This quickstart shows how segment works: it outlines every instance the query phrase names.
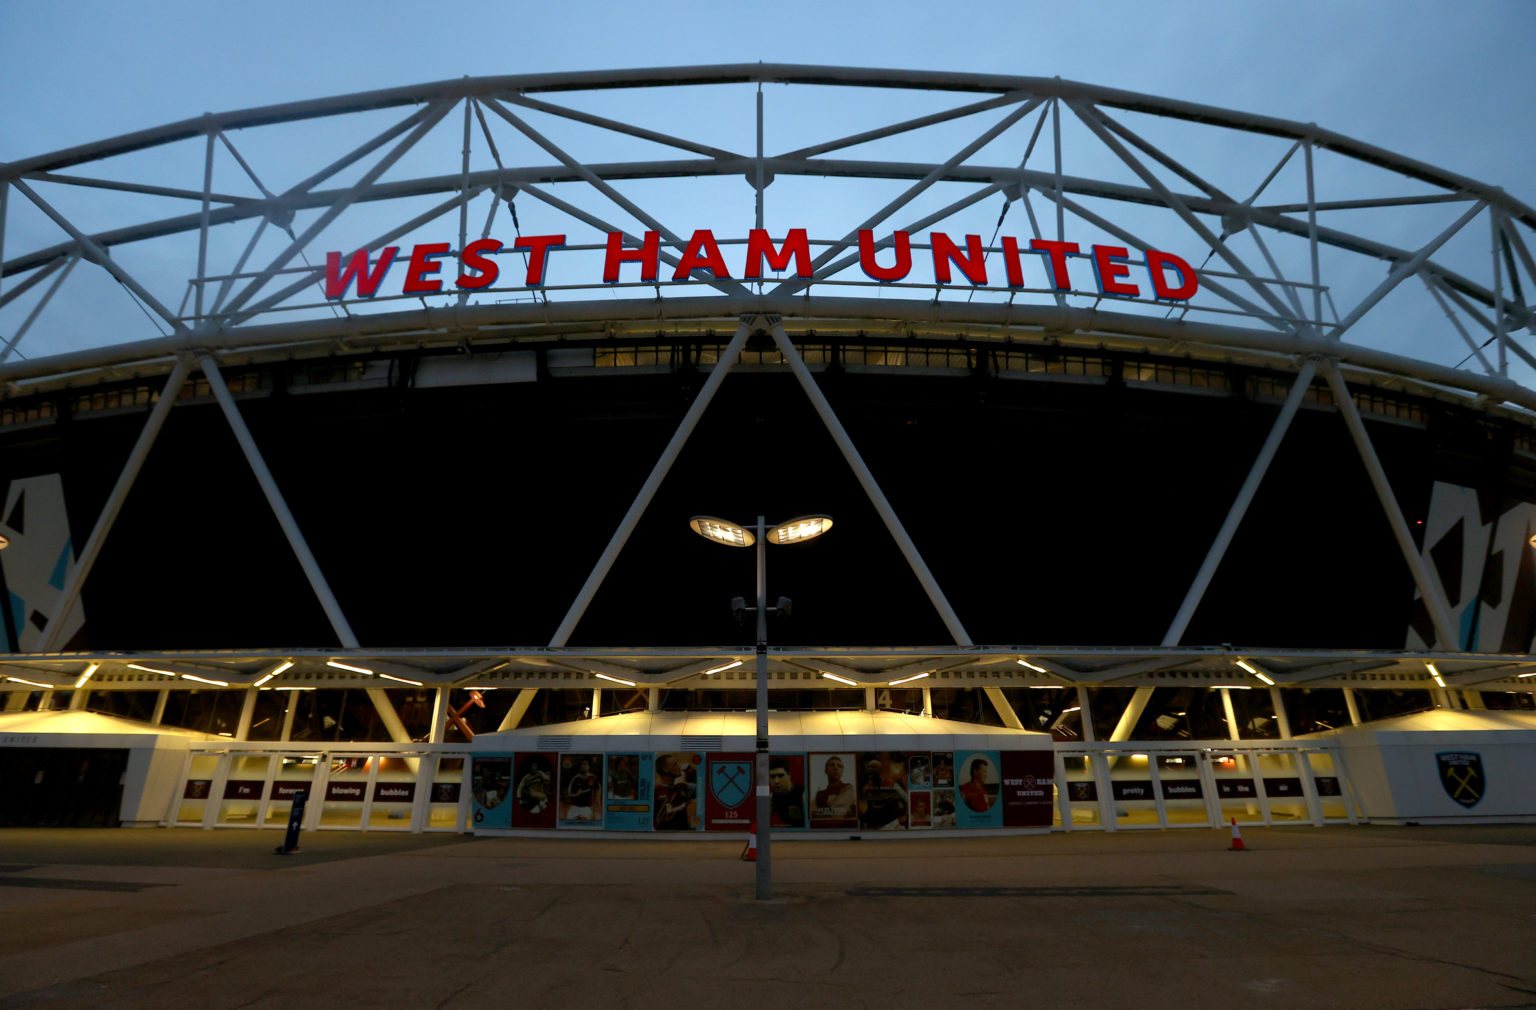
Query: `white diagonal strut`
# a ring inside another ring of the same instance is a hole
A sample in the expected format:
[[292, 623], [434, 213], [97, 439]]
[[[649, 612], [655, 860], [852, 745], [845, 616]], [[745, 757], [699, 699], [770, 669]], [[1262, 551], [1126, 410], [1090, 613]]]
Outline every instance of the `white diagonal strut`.
[[1302, 367], [1275, 421], [1188, 591], [1161, 644], [1165, 646], [1178, 645], [1272, 461], [1304, 395], [1310, 387], [1316, 365], [1309, 359]]
[[[812, 263], [812, 274], [818, 279], [824, 276], [822, 269], [857, 239], [859, 231], [875, 228], [891, 215], [945, 176], [954, 168], [1001, 134], [1044, 101], [1037, 98], [1024, 102], [960, 150], [943, 164], [935, 167], [925, 176], [869, 217], [861, 224], [816, 257]], [[771, 293], [776, 295], [793, 293], [808, 285], [811, 280], [785, 279]]]
[[213, 394], [220, 406], [243, 453], [331, 625], [342, 645], [350, 649], [358, 649], [360, 645], [296, 523], [244, 421], [213, 358], [207, 355], [199, 362]]
[[626, 513], [550, 641], [549, 647], [556, 648], [565, 646], [570, 636], [661, 483], [753, 331], [756, 316], [742, 321], [732, 339], [726, 347]]
[[873, 475], [859, 453], [780, 322], [775, 320], [769, 329], [777, 346], [875, 508], [881, 517], [957, 645], [968, 646], [974, 644]]
[[1402, 281], [1416, 273], [1441, 246], [1465, 226], [1487, 205], [1486, 201], [1479, 200], [1433, 240], [1418, 250], [1406, 261], [1398, 264], [1381, 283], [1358, 304], [1346, 317], [1333, 327], [1327, 335], [1336, 341]]
[[65, 580], [52, 615], [39, 639], [38, 652], [54, 651], [61, 644], [57, 641], [77, 601], [81, 587], [88, 576], [127, 496], [191, 368], [191, 360], [183, 357], [173, 368], [94, 526]]
[[1397, 541], [1434, 625], [1439, 646], [1442, 651], [1457, 650], [1460, 643], [1453, 626], [1437, 572], [1427, 564], [1414, 543], [1399, 505], [1346, 385], [1335, 362], [1323, 361], [1321, 368], [1329, 383], [1342, 415]]
[[328, 226], [365, 192], [447, 114], [451, 104], [442, 103], [432, 109], [411, 132], [375, 164], [351, 187], [331, 203], [321, 215], [281, 253], [276, 257], [230, 301], [224, 312], [232, 314], [248, 301], [280, 270], [306, 247], [312, 239]]
[[12, 179], [11, 184], [20, 191], [72, 238], [79, 248], [82, 257], [101, 266], [171, 326], [173, 330], [183, 331], [187, 329], [174, 314], [113, 260], [97, 242], [79, 230], [60, 213], [38, 195], [20, 179]]

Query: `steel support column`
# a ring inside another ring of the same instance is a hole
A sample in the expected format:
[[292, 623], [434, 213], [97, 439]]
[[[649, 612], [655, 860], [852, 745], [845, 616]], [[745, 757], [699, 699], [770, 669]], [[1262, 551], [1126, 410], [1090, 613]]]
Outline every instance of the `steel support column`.
[[67, 575], [50, 619], [39, 639], [37, 652], [55, 651], [61, 644], [57, 640], [77, 602], [79, 593], [164, 422], [191, 368], [191, 359], [180, 359], [168, 377], [137, 441], [92, 531]]
[[246, 689], [243, 693], [241, 709], [234, 738], [240, 741], [248, 740], [256, 700], [258, 695], [258, 689], [253, 687]]
[[550, 648], [564, 647], [637, 523], [741, 351], [753, 329], [754, 320], [743, 320], [723, 352], [627, 511], [550, 641]]
[[984, 693], [1000, 717], [1007, 728], [1018, 730], [1024, 729], [1023, 724], [1000, 687], [985, 687]]
[[1110, 742], [1123, 742], [1129, 739], [1151, 696], [1153, 688], [1139, 687], [1134, 690], [1133, 694], [1110, 736]]
[[859, 453], [780, 322], [774, 321], [769, 329], [773, 339], [870, 500], [880, 515], [956, 643], [965, 647], [973, 644], [963, 626], [873, 475]]
[[1397, 541], [1434, 625], [1439, 646], [1444, 650], [1459, 649], [1459, 638], [1455, 631], [1438, 577], [1431, 566], [1427, 565], [1415, 544], [1389, 482], [1337, 365], [1329, 360], [1321, 364], [1338, 406]]
[[392, 740], [396, 743], [412, 743], [411, 737], [383, 688], [365, 688], [366, 692], [379, 715]]
[[346, 648], [357, 649], [360, 645], [322, 573], [236, 405], [213, 358], [209, 356], [201, 359], [200, 365], [247, 461], [341, 644]]
[[530, 705], [538, 689], [534, 688], [520, 689], [512, 705], [498, 727], [498, 732], [504, 732], [516, 728]]
[[1211, 546], [1161, 644], [1165, 646], [1178, 645], [1272, 461], [1304, 395], [1310, 387], [1316, 367], [1314, 361], [1308, 360], [1301, 369], [1273, 425]]

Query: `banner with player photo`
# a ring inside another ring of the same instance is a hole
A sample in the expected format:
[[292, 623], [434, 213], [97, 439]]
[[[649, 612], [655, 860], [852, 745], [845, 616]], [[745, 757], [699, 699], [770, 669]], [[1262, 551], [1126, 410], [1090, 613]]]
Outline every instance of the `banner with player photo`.
[[649, 753], [609, 753], [607, 757], [604, 814], [603, 826], [605, 830], [648, 831], [653, 829], [652, 814], [653, 787], [652, 782], [653, 755]]
[[517, 828], [552, 829], [556, 827], [557, 808], [556, 803], [557, 788], [555, 755], [551, 753], [519, 753], [513, 764], [513, 794], [511, 826]]
[[909, 826], [914, 829], [926, 829], [932, 827], [933, 800], [932, 753], [912, 753], [907, 756], [908, 798], [909, 809], [908, 820]]
[[834, 753], [812, 753], [808, 755], [809, 772], [812, 801], [810, 813], [810, 826], [814, 829], [857, 829], [859, 824], [856, 788], [854, 781], [857, 765], [856, 755], [850, 752]]
[[698, 782], [703, 755], [687, 752], [658, 752], [654, 756], [653, 815], [653, 829], [657, 831], [698, 831], [703, 825], [698, 802]]
[[897, 752], [863, 752], [858, 755], [859, 764], [858, 793], [859, 826], [861, 830], [904, 830], [907, 826], [909, 805], [907, 787], [907, 755]]
[[509, 801], [512, 789], [512, 755], [476, 755], [471, 760], [471, 785], [473, 805], [472, 817], [475, 827], [488, 829], [511, 828], [512, 805]]
[[559, 777], [558, 826], [562, 828], [601, 828], [603, 817], [603, 786], [604, 754], [562, 754], [559, 758]]
[[954, 774], [957, 785], [954, 791], [954, 814], [955, 826], [961, 828], [1002, 827], [1002, 813], [1000, 800], [1001, 774], [999, 755], [996, 751], [979, 752], [957, 752], [954, 756]]
[[704, 830], [747, 832], [755, 817], [754, 780], [754, 755], [750, 753], [712, 753], [707, 756], [705, 768]]
[[771, 827], [775, 830], [793, 830], [808, 828], [808, 806], [805, 776], [806, 759], [804, 754], [773, 754], [769, 758], [770, 816]]
[[954, 774], [954, 754], [950, 752], [934, 752], [930, 755], [931, 761], [931, 769], [930, 773], [932, 782], [930, 827], [935, 828], [951, 829], [956, 827], [956, 802]]

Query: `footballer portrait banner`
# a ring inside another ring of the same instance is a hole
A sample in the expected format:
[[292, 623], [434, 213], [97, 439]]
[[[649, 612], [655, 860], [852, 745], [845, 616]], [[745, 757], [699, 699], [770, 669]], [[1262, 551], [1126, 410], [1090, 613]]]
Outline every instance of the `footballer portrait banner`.
[[907, 828], [909, 811], [907, 775], [907, 756], [902, 752], [863, 752], [858, 755], [859, 765], [858, 794], [859, 825], [862, 830], [902, 830]]
[[776, 830], [787, 830], [804, 829], [808, 827], [809, 800], [805, 775], [806, 757], [802, 754], [773, 754], [769, 758], [770, 816], [771, 827]]
[[513, 764], [513, 795], [510, 825], [516, 828], [550, 829], [556, 827], [556, 756], [552, 753], [519, 753]]
[[603, 817], [603, 785], [604, 755], [592, 753], [575, 753], [559, 755], [559, 793], [557, 826], [563, 828], [601, 828]]
[[962, 828], [1002, 827], [1000, 756], [996, 751], [980, 752], [956, 752], [954, 770], [957, 786], [955, 790], [955, 826]]
[[954, 752], [932, 752], [929, 756], [932, 787], [930, 795], [930, 827], [947, 829], [957, 827], [955, 780], [954, 775]]
[[657, 752], [654, 759], [653, 810], [653, 829], [657, 831], [692, 831], [702, 829], [702, 816], [699, 808], [698, 781], [701, 773], [702, 755], [692, 752]]
[[754, 781], [754, 755], [750, 753], [715, 753], [707, 755], [704, 779], [705, 784], [704, 829], [711, 831], [747, 831], [753, 822], [755, 814]]
[[604, 794], [604, 813], [603, 826], [605, 830], [640, 831], [652, 831], [652, 765], [653, 755], [649, 753], [609, 753], [607, 757], [607, 770]]
[[472, 757], [470, 772], [472, 800], [472, 820], [476, 828], [512, 828], [512, 778], [513, 755], [477, 755]]
[[808, 754], [810, 788], [812, 795], [810, 826], [814, 829], [857, 829], [859, 824], [856, 787], [854, 781], [857, 765], [857, 756], [851, 752], [821, 753]]
[[1053, 822], [1054, 790], [1054, 751], [1006, 751], [1001, 754], [1002, 776], [1001, 794], [1003, 823], [1008, 827], [1050, 827]]

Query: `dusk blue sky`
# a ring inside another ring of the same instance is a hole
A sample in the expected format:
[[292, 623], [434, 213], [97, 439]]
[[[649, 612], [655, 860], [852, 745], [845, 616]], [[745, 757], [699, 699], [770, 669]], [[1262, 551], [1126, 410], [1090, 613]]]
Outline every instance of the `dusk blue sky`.
[[[1536, 3], [1517, 0], [1438, 5], [1370, 2], [1025, 4], [812, 3], [694, 5], [462, 3], [447, 5], [272, 2], [241, 6], [201, 2], [108, 3], [86, 0], [63, 7], [0, 0], [0, 160], [11, 160], [199, 114], [461, 76], [757, 61], [988, 72], [1066, 78], [1316, 124], [1500, 187], [1536, 205], [1536, 59]], [[750, 119], [715, 95], [681, 102], [674, 91], [625, 98], [620, 111], [662, 129], [749, 146]], [[713, 225], [737, 235], [749, 195], [739, 185], [726, 197], [655, 192], [647, 206], [682, 229]], [[804, 180], [770, 187], [770, 206], [782, 225], [807, 224], [827, 237], [843, 223]], [[830, 123], [819, 131], [819, 107], [770, 97], [770, 135], [819, 137], [845, 132]], [[61, 326], [40, 325], [24, 349], [32, 356], [101, 342], [60, 309]], [[52, 241], [13, 194], [6, 256]], [[1211, 172], [1227, 155], [1220, 137], [1193, 133], [1179, 153]], [[1403, 213], [1404, 246], [1425, 240], [1449, 219]], [[1264, 157], [1232, 149], [1234, 187], [1251, 189]], [[1331, 279], [1346, 311], [1345, 290], [1368, 290], [1381, 271]], [[260, 150], [262, 170], [284, 183], [283, 150]], [[989, 234], [997, 209], [988, 205], [963, 226]], [[1432, 352], [1411, 341], [1401, 349], [1453, 364], [1461, 351]], [[1486, 232], [1463, 253], [1487, 261]], [[11, 332], [19, 305], [0, 315], [0, 333]], [[80, 312], [100, 295], [81, 289]], [[946, 95], [934, 109], [963, 101]], [[200, 177], [175, 182], [196, 188]]]

